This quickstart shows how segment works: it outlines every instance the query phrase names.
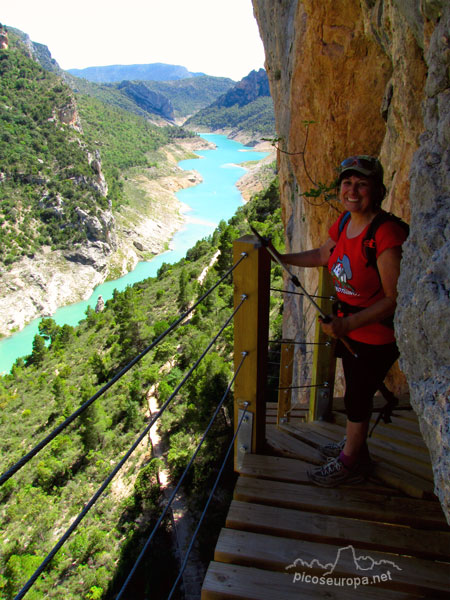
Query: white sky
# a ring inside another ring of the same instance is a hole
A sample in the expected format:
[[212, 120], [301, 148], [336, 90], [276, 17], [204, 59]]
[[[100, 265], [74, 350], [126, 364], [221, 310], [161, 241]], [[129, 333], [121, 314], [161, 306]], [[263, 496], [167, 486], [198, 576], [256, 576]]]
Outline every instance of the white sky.
[[53, 57], [63, 69], [120, 64], [142, 64], [159, 62], [185, 66], [188, 70], [216, 76], [226, 76], [238, 81], [252, 70], [264, 67], [264, 52], [253, 10], [251, 0], [80, 0], [69, 2], [62, 0], [11, 0], [3, 3], [0, 13], [0, 22], [8, 26], [15, 27], [28, 34], [33, 41], [47, 45]]

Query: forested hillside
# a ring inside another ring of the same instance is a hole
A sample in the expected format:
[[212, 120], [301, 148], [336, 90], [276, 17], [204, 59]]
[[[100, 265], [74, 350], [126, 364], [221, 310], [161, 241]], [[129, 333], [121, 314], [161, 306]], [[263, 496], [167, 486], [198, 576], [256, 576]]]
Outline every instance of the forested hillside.
[[2, 142], [0, 146], [1, 177], [0, 194], [0, 261], [7, 266], [25, 254], [32, 256], [36, 249], [45, 244], [61, 248], [81, 240], [87, 233], [76, 226], [78, 218], [74, 208], [78, 207], [90, 214], [95, 214], [97, 210], [108, 208], [108, 201], [98, 184], [93, 166], [94, 148], [86, 144], [78, 127], [70, 126], [69, 122], [75, 118], [76, 107], [70, 89], [56, 76], [44, 70], [15, 44], [13, 36], [10, 50], [1, 50], [0, 55], [0, 129]]
[[[2, 142], [0, 146], [0, 262], [7, 266], [25, 256], [33, 257], [35, 252], [46, 245], [54, 250], [72, 248], [76, 244], [95, 239], [109, 244], [113, 226], [112, 218], [104, 216], [112, 208], [118, 208], [123, 201], [122, 176], [125, 169], [136, 166], [151, 166], [149, 155], [174, 138], [191, 134], [176, 127], [157, 127], [149, 123], [146, 119], [118, 106], [111, 106], [98, 99], [85, 95], [74, 96], [70, 88], [55, 74], [46, 70], [29, 56], [29, 52], [19, 36], [11, 33], [9, 49], [0, 51], [0, 134]], [[92, 222], [100, 219], [101, 227], [93, 231]]]
[[[256, 224], [263, 234], [273, 234], [275, 246], [282, 248], [282, 228], [280, 216], [278, 185], [276, 178], [266, 191], [255, 196], [228, 223], [222, 222], [211, 237], [198, 242], [177, 265], [163, 264], [156, 276], [114, 295], [100, 314], [89, 309], [79, 327], [59, 326], [51, 319], [43, 319], [30, 356], [18, 360], [10, 374], [0, 378], [0, 450], [5, 470], [90, 397], [163, 332], [232, 265], [232, 240], [249, 230], [245, 218]], [[1, 512], [2, 525], [0, 599], [11, 600], [142, 430], [149, 418], [149, 398], [155, 394], [161, 407], [233, 310], [232, 282], [230, 276], [187, 319], [147, 355], [0, 489], [3, 502]], [[123, 582], [161, 510], [161, 491], [158, 475], [161, 463], [155, 459], [150, 445], [141, 445], [52, 563], [27, 596], [31, 600], [51, 598], [70, 600], [112, 599]], [[182, 472], [232, 375], [233, 328], [231, 323], [161, 418], [167, 464], [174, 482]], [[192, 512], [202, 507], [232, 434], [232, 410], [229, 398], [183, 486]], [[165, 521], [131, 587], [135, 598], [144, 598], [151, 589], [152, 598], [165, 598], [178, 569], [174, 561], [169, 519]], [[223, 508], [215, 502], [200, 535], [200, 550], [205, 561], [210, 559], [218, 528], [223, 524]], [[281, 299], [271, 303], [271, 336], [280, 336]], [[197, 279], [218, 249], [221, 253], [201, 285]], [[280, 287], [281, 269], [273, 266], [273, 278]], [[224, 479], [231, 478], [231, 465]], [[218, 495], [228, 501], [224, 490]]]
[[275, 129], [275, 124], [273, 104], [270, 93], [267, 75], [264, 69], [253, 71], [224, 94], [217, 99], [209, 106], [201, 110], [185, 122], [185, 127], [201, 130], [207, 129], [211, 131], [228, 129], [236, 133], [240, 131], [245, 131], [257, 138], [274, 135]]

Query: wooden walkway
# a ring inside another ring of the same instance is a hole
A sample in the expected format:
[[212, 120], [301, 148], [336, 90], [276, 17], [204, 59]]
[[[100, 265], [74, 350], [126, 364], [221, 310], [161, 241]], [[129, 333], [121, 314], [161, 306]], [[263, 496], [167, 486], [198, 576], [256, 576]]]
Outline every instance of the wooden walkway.
[[328, 489], [317, 487], [309, 482], [306, 472], [313, 465], [322, 464], [316, 447], [328, 442], [341, 440], [344, 434], [345, 416], [337, 411], [334, 423], [303, 423], [298, 412], [289, 424], [276, 427], [273, 416], [276, 406], [268, 410], [266, 434], [268, 450], [265, 455], [247, 455], [236, 485], [233, 499], [216, 547], [214, 561], [210, 563], [202, 588], [202, 600], [229, 598], [254, 600], [327, 599], [343, 600], [356, 598], [377, 599], [450, 598], [450, 532], [439, 503], [433, 494], [433, 479], [428, 452], [421, 437], [417, 419], [411, 411], [398, 411], [390, 425], [379, 424], [369, 442], [370, 453], [376, 464], [373, 475], [365, 484]]

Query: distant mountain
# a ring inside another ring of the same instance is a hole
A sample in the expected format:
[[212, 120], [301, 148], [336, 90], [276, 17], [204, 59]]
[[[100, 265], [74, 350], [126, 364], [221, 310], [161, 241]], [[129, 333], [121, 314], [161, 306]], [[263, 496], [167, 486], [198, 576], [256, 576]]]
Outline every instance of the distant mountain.
[[255, 140], [263, 136], [269, 136], [275, 134], [275, 124], [273, 104], [270, 93], [267, 75], [263, 68], [258, 71], [253, 71], [207, 107], [201, 110], [185, 122], [184, 126], [194, 129], [206, 129], [210, 131], [225, 130], [232, 130], [231, 137], [235, 137], [238, 133], [245, 132], [250, 134]]
[[83, 69], [69, 69], [68, 72], [77, 77], [83, 78], [96, 83], [107, 83], [120, 82], [124, 80], [137, 81], [171, 81], [206, 75], [203, 73], [193, 73], [189, 71], [183, 66], [160, 63], [153, 63], [151, 64], [117, 65], [88, 67]]
[[81, 94], [94, 97], [106, 103], [146, 117], [158, 116], [171, 122], [175, 119], [183, 119], [193, 114], [208, 105], [231, 88], [235, 83], [232, 79], [208, 76], [203, 76], [165, 82], [153, 81], [123, 81], [119, 83], [98, 84], [76, 77], [69, 73], [65, 72], [64, 79], [76, 94]]

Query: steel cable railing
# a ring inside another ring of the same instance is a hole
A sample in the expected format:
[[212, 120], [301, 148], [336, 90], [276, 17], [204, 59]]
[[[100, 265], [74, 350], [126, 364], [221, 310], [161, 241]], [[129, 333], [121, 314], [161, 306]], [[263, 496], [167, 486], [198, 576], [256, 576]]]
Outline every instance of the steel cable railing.
[[167, 600], [171, 599], [185, 570], [190, 553], [191, 552], [199, 531], [219, 482], [226, 465], [229, 456], [241, 426], [245, 418], [248, 405], [246, 402], [243, 404], [244, 408], [242, 414], [233, 437], [228, 448], [220, 469], [217, 476], [210, 494], [203, 510], [196, 528], [193, 534], [185, 555], [181, 568], [169, 594]]
[[[272, 291], [293, 295], [305, 296], [306, 295], [302, 292], [298, 292], [276, 288], [269, 287], [271, 288], [268, 288]], [[313, 298], [329, 300], [333, 301], [336, 300], [336, 297], [332, 295], [330, 296], [323, 296], [319, 295], [309, 294], [309, 297]]]
[[215, 410], [206, 428], [204, 433], [191, 458], [184, 470], [166, 505], [163, 510], [139, 555], [133, 567], [118, 594], [115, 600], [121, 600], [123, 594], [152, 541], [155, 534], [172, 504], [184, 479], [193, 463], [205, 440], [207, 435], [211, 428], [230, 391], [233, 384], [248, 354], [245, 353], [232, 378], [227, 388]]
[[[201, 355], [183, 378], [163, 405], [123, 457], [110, 473], [99, 488], [55, 545], [19, 592], [14, 598], [14, 600], [21, 600], [29, 590], [73, 532], [90, 511], [115, 476], [127, 461], [155, 423], [167, 408], [182, 387], [186, 382], [214, 344], [232, 320], [247, 298], [244, 294], [240, 302], [227, 320], [207, 346]], [[240, 262], [238, 261], [234, 267]]]
[[234, 270], [247, 255], [243, 253], [238, 261], [206, 292], [182, 315], [177, 319], [146, 348], [130, 362], [108, 382], [81, 406], [68, 417], [48, 435], [35, 446], [4, 473], [0, 477], [0, 486], [4, 484], [7, 480], [26, 464], [90, 406], [96, 400], [101, 396], [120, 379], [138, 362], [171, 332], [224, 280], [227, 276], [231, 274]]

